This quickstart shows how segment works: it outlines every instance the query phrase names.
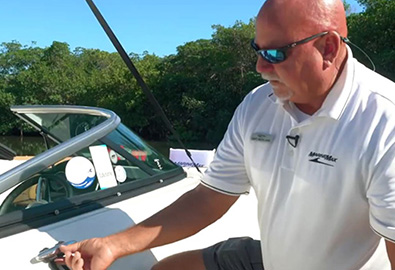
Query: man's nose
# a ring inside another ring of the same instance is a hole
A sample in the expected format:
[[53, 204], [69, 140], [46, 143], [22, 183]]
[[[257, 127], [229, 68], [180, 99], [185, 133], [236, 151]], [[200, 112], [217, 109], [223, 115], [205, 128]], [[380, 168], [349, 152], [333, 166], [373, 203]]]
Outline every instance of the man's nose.
[[261, 73], [265, 73], [269, 72], [273, 70], [273, 64], [269, 63], [268, 61], [264, 60], [262, 56], [258, 56], [258, 58], [256, 64], [256, 71], [261, 74]]

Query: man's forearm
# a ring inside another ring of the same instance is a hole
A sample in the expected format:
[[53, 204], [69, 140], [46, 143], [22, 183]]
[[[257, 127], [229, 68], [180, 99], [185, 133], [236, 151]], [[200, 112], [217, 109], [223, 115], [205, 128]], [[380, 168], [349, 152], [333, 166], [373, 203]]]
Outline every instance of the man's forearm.
[[144, 221], [137, 225], [117, 234], [106, 237], [106, 240], [117, 258], [176, 241], [191, 236], [215, 221], [219, 218], [231, 207], [238, 197], [230, 196], [218, 193], [203, 186], [199, 185], [198, 187], [182, 196], [175, 202], [166, 208]]

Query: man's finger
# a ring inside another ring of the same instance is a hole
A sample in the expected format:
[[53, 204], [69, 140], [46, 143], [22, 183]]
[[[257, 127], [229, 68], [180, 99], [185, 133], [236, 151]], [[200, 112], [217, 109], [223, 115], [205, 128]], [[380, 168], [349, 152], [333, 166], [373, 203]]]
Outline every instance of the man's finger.
[[76, 263], [76, 267], [75, 269], [79, 270], [83, 270], [84, 262], [83, 258], [79, 258], [77, 262]]
[[53, 261], [57, 264], [66, 264], [65, 259], [65, 257], [59, 257], [61, 258], [57, 258]]
[[59, 248], [60, 251], [64, 253], [69, 252], [73, 253], [77, 251], [78, 249], [79, 251], [80, 246], [80, 242], [78, 242], [73, 244], [67, 245], [61, 245]]
[[84, 261], [83, 260], [81, 256], [80, 252], [77, 251], [72, 258], [71, 266], [72, 270], [82, 270], [83, 268]]
[[65, 253], [64, 251], [65, 257], [65, 262], [68, 267], [71, 267], [72, 263], [73, 255], [70, 251], [66, 251]]

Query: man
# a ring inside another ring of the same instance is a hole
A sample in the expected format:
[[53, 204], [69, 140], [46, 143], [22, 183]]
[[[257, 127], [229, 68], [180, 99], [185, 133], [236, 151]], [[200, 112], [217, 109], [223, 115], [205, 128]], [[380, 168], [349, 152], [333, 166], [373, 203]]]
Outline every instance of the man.
[[65, 254], [67, 265], [73, 269], [105, 269], [117, 258], [188, 237], [220, 218], [251, 185], [258, 197], [258, 214], [261, 233], [261, 248], [248, 239], [232, 239], [206, 249], [177, 254], [158, 263], [153, 269], [203, 269], [330, 270], [387, 270], [395, 268], [395, 84], [357, 63], [345, 42], [347, 31], [344, 8], [341, 0], [267, 0], [258, 14], [253, 46], [259, 55], [256, 68], [269, 83], [259, 87], [250, 93], [238, 107], [214, 159], [200, 185], [151, 218], [125, 231], [107, 237], [87, 240], [61, 249]]

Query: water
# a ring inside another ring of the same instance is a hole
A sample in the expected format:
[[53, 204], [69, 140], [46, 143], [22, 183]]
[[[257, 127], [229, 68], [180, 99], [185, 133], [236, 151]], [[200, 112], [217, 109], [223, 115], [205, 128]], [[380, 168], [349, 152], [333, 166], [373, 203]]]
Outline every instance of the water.
[[[33, 156], [45, 151], [46, 147], [45, 146], [44, 139], [40, 136], [26, 136], [22, 137], [14, 136], [0, 136], [0, 143], [15, 151], [17, 155], [24, 156]], [[178, 144], [174, 142], [152, 141], [147, 141], [147, 143], [153, 147], [164, 156], [169, 157], [169, 148], [180, 148]], [[215, 146], [205, 143], [185, 143], [188, 149], [211, 150], [216, 147]]]
[[22, 156], [33, 156], [42, 152], [46, 149], [45, 145], [44, 140], [41, 136], [25, 136], [21, 137], [15, 136], [0, 136], [0, 143], [11, 149], [16, 152], [17, 155]]

